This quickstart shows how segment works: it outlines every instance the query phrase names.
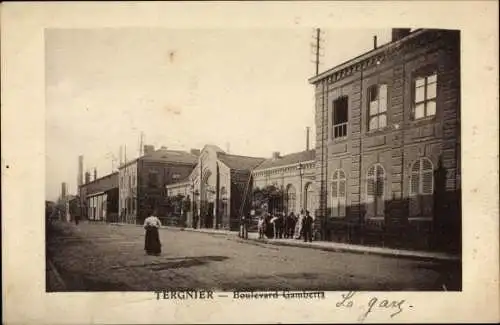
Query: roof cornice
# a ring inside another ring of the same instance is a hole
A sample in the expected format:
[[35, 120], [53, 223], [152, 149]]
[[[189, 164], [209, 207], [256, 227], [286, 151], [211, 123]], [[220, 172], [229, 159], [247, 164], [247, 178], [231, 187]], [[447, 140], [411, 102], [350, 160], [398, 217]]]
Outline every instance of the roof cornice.
[[318, 75], [313, 77], [308, 80], [310, 84], [315, 84], [325, 79], [332, 79], [333, 82], [344, 78], [363, 68], [374, 65], [379, 61], [383, 60], [389, 55], [397, 51], [401, 50], [401, 48], [408, 45], [409, 41], [414, 39], [431, 30], [427, 29], [417, 29], [405, 37], [397, 41], [388, 43], [378, 48], [372, 50], [338, 65]]

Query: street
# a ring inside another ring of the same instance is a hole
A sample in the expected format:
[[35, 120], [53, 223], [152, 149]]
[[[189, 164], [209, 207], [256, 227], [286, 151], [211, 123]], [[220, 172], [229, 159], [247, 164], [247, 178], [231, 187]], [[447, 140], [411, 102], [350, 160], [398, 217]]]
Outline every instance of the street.
[[146, 256], [143, 250], [144, 233], [141, 226], [81, 223], [77, 226], [67, 223], [47, 224], [47, 256], [57, 272], [47, 271], [47, 291], [141, 291], [195, 289], [234, 290], [269, 290], [286, 289], [295, 290], [350, 291], [443, 290], [443, 276], [446, 275], [446, 290], [460, 290], [459, 264], [434, 261], [422, 261], [383, 256], [338, 252], [331, 252], [308, 248], [278, 246], [252, 241], [242, 242], [224, 235], [165, 229], [159, 230], [163, 250], [161, 256]]

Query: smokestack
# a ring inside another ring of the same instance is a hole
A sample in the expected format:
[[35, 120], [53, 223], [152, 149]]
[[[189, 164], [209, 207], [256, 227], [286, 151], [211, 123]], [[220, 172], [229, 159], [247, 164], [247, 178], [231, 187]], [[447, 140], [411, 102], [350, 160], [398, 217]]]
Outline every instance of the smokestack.
[[373, 45], [374, 49], [377, 49], [377, 37], [375, 34], [373, 37]]
[[119, 165], [120, 167], [123, 163], [123, 148], [121, 145], [119, 148]]
[[79, 188], [83, 183], [83, 155], [80, 155], [78, 158], [78, 177], [77, 184]]
[[280, 152], [273, 152], [272, 154], [272, 158], [275, 160], [280, 158]]
[[155, 150], [155, 146], [153, 145], [144, 145], [144, 149], [143, 153], [144, 155], [148, 155], [154, 152]]
[[94, 168], [94, 180], [98, 179], [97, 178], [97, 170], [98, 169]]
[[410, 28], [393, 28], [392, 31], [392, 37], [391, 41], [394, 42], [399, 40], [405, 37], [410, 34], [411, 30]]
[[65, 199], [67, 194], [66, 189], [67, 189], [66, 187], [66, 183], [64, 182], [62, 182], [61, 187], [61, 198], [64, 199]]
[[310, 138], [309, 140], [310, 132], [310, 127], [306, 127], [306, 150], [309, 151], [310, 147], [309, 148], [310, 144]]
[[90, 183], [90, 172], [86, 171], [85, 174], [85, 181], [86, 185], [88, 183]]

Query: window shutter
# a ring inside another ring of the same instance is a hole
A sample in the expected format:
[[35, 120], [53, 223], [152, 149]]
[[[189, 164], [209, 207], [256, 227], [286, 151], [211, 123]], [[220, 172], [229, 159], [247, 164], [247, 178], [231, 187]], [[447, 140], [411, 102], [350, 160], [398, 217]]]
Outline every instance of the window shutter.
[[339, 182], [339, 196], [338, 200], [339, 210], [339, 216], [344, 217], [346, 216], [346, 181], [345, 179], [341, 179]]
[[420, 194], [428, 195], [432, 195], [433, 193], [433, 171], [431, 170], [427, 170], [429, 171], [423, 171], [422, 176], [422, 193]]
[[375, 191], [375, 182], [374, 178], [368, 178], [367, 180], [366, 211], [366, 217], [371, 217], [375, 216], [375, 201], [374, 203], [375, 195], [374, 197]]

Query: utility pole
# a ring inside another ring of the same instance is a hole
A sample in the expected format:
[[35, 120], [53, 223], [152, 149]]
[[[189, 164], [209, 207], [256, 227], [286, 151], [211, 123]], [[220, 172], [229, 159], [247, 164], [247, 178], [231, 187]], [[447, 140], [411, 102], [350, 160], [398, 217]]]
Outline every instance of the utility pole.
[[310, 44], [312, 48], [312, 52], [314, 56], [314, 60], [312, 61], [315, 65], [315, 75], [319, 75], [319, 67], [321, 63], [320, 57], [324, 56], [322, 55], [324, 54], [320, 51], [323, 50], [322, 43], [324, 41], [322, 38], [322, 32], [320, 28], [316, 28], [315, 30], [314, 37], [314, 42]]
[[144, 132], [141, 131], [140, 136], [139, 152], [139, 156], [140, 158], [143, 154], [143, 144]]

